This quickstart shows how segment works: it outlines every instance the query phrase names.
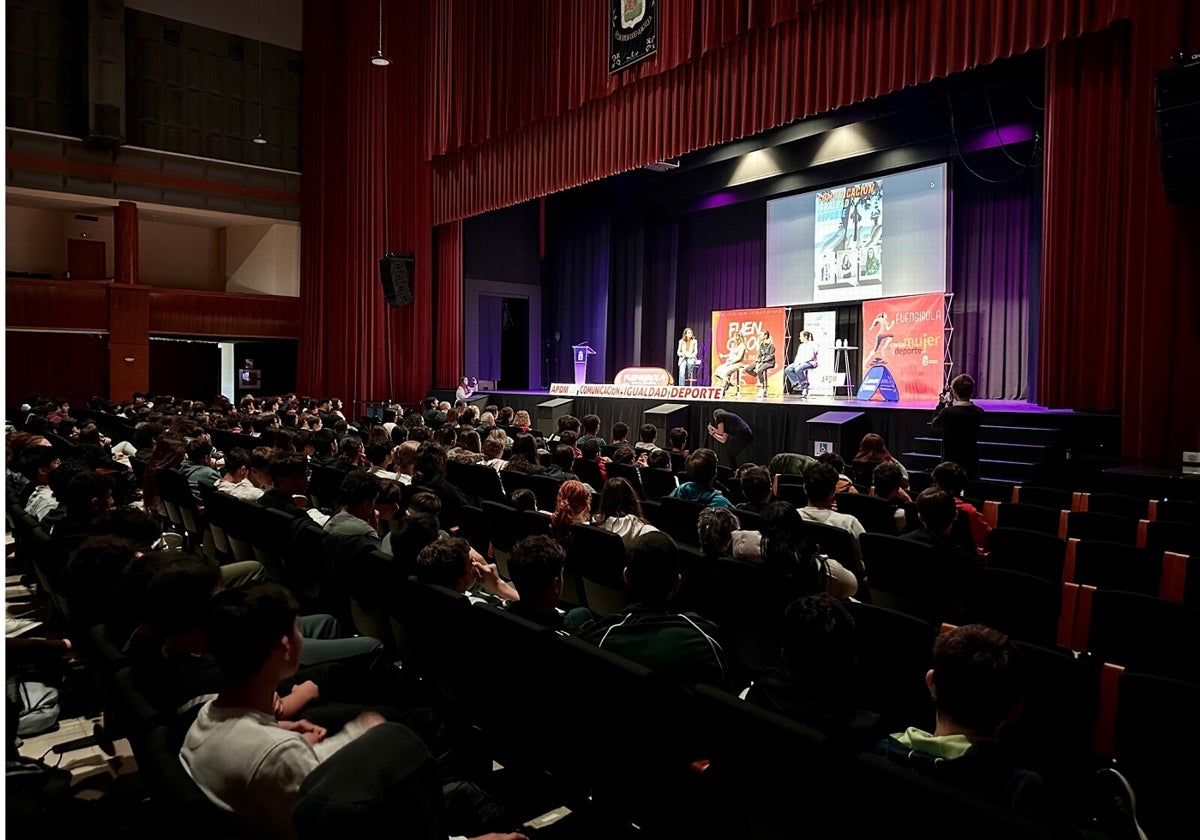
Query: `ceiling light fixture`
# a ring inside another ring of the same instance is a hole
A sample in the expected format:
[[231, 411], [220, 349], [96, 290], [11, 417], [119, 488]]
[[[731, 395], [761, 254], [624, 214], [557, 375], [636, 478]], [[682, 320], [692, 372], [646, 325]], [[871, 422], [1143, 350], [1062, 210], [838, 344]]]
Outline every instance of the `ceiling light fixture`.
[[383, 15], [382, 10], [383, 4], [382, 0], [379, 0], [378, 35], [378, 44], [376, 53], [370, 57], [370, 61], [372, 65], [380, 67], [385, 67], [390, 64], [390, 60], [383, 53], [382, 49], [383, 27]]

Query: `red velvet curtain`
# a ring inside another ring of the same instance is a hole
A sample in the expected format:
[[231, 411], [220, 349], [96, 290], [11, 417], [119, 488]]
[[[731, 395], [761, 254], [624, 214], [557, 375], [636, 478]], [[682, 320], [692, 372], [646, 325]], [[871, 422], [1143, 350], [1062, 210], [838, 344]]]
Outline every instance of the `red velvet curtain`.
[[1047, 92], [1042, 337], [1039, 353], [1039, 397], [1045, 405], [1121, 411], [1123, 420], [1123, 454], [1126, 458], [1178, 463], [1182, 449], [1200, 447], [1200, 417], [1191, 388], [1180, 385], [1200, 354], [1195, 322], [1199, 216], [1196, 205], [1167, 205], [1157, 159], [1153, 112], [1154, 71], [1167, 65], [1167, 56], [1187, 35], [1180, 32], [1184, 0], [1137, 4], [1130, 23], [1087, 38], [1053, 44], [1047, 55]]
[[[385, 4], [385, 53], [393, 63], [384, 69], [369, 64], [368, 57], [375, 51], [378, 7], [374, 2], [333, 3], [305, 0], [303, 160], [301, 259], [301, 338], [299, 344], [298, 389], [305, 394], [338, 396], [348, 400], [419, 399], [433, 381], [434, 311], [432, 280], [432, 229], [428, 167], [423, 163], [424, 78], [429, 57], [428, 4]], [[414, 303], [399, 309], [386, 308], [379, 279], [378, 260], [386, 251], [415, 253]]]
[[[775, 2], [703, 2], [694, 8], [681, 0], [662, 3], [663, 46], [682, 51], [656, 60], [658, 72], [628, 78], [613, 90], [584, 80], [603, 65], [593, 53], [604, 32], [593, 22], [593, 2], [576, 4], [577, 10], [537, 48], [571, 56], [571, 61], [547, 63], [543, 82], [558, 93], [539, 106], [545, 119], [514, 120], [502, 125], [487, 122], [482, 113], [501, 106], [521, 110], [529, 95], [524, 88], [501, 87], [503, 98], [479, 99], [506, 77], [496, 73], [490, 82], [473, 70], [454, 92], [473, 91], [464, 103], [450, 94], [439, 97], [441, 133], [429, 140], [434, 160], [434, 215], [438, 221], [461, 218], [581, 184], [652, 162], [759, 132], [766, 129], [1098, 29], [1129, 13], [1130, 0], [1053, 0], [831, 0], [815, 4]], [[485, 13], [457, 25], [474, 35], [475, 46], [497, 22]], [[457, 42], [438, 51], [459, 50], [457, 60], [438, 60], [438, 67], [470, 61]], [[446, 0], [452, 10], [467, 0]]]
[[463, 238], [461, 221], [454, 221], [435, 228], [437, 302], [435, 360], [435, 381], [439, 386], [448, 387], [464, 375], [463, 346]]

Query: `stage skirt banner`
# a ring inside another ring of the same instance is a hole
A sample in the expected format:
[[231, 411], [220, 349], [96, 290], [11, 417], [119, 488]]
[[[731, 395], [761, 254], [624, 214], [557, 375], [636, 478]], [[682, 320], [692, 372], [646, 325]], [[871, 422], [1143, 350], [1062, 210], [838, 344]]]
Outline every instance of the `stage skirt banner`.
[[740, 338], [745, 349], [739, 366], [743, 371], [738, 379], [730, 378], [731, 382], [738, 381], [744, 386], [755, 388], [755, 378], [752, 373], [745, 373], [744, 369], [757, 363], [761, 344], [768, 331], [775, 348], [775, 365], [770, 370], [768, 376], [768, 389], [771, 394], [782, 394], [784, 378], [783, 370], [789, 360], [784, 356], [787, 316], [787, 309], [780, 307], [712, 311], [712, 349], [711, 370], [715, 372], [731, 355], [735, 357], [739, 351], [736, 336]]
[[[817, 367], [809, 372], [809, 395], [832, 397], [836, 386], [845, 386], [846, 373], [834, 373], [835, 361], [834, 351], [836, 327], [836, 311], [815, 311], [804, 313], [802, 329], [812, 333], [818, 349]], [[789, 362], [794, 360], [795, 350], [800, 344], [800, 336], [792, 335], [792, 355]]]
[[675, 384], [671, 373], [664, 368], [648, 367], [631, 367], [620, 370], [614, 378], [614, 384], [619, 385], [664, 386]]
[[721, 396], [721, 389], [704, 386], [593, 384], [552, 383], [549, 392], [550, 396], [573, 396], [618, 397], [681, 400], [719, 400]]
[[863, 375], [857, 398], [897, 402], [918, 401], [935, 401], [942, 386], [944, 355], [944, 293], [926, 294], [877, 300], [864, 303], [862, 312], [863, 334], [862, 343]]

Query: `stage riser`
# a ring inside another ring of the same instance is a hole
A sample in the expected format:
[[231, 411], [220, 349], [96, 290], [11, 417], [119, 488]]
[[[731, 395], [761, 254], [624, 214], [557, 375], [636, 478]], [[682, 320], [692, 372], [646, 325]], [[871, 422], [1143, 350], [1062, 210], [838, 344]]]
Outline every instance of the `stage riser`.
[[1056, 446], [1059, 441], [1059, 430], [1054, 428], [988, 425], [983, 425], [980, 431], [980, 439], [1003, 443], [1044, 446]]
[[[1035, 463], [988, 459], [984, 458], [980, 461], [981, 478], [1009, 482], [1032, 482], [1044, 470], [1044, 465]], [[925, 471], [931, 471], [940, 461], [940, 455], [914, 452], [904, 452], [899, 457], [907, 468]]]
[[[979, 442], [981, 458], [996, 460], [1017, 461], [1032, 463], [1043, 463], [1052, 461], [1056, 455], [1053, 447], [1006, 443], [997, 442], [991, 439], [984, 439]], [[940, 438], [919, 437], [914, 440], [913, 452], [936, 455], [941, 452], [941, 442]]]
[[[929, 428], [933, 406], [864, 405], [838, 401], [807, 401], [789, 398], [785, 400], [703, 401], [690, 404], [687, 412], [688, 448], [714, 445], [704, 430], [714, 409], [721, 407], [742, 415], [756, 432], [755, 444], [743, 455], [747, 461], [763, 464], [776, 452], [813, 453], [808, 420], [827, 411], [863, 411], [866, 416], [867, 431], [881, 435], [892, 452], [910, 469], [932, 469], [939, 461], [940, 444]], [[1084, 452], [1103, 457], [1119, 452], [1120, 420], [1113, 415], [1000, 409], [989, 410], [980, 436], [986, 444], [1012, 444], [1034, 448], [1029, 451], [999, 446], [985, 450], [984, 477], [1011, 482], [1049, 479], [1062, 472], [1067, 447], [1073, 447], [1077, 460]], [[600, 417], [603, 438], [609, 439], [613, 423], [621, 420], [630, 426], [630, 439], [635, 441], [645, 413], [667, 400], [612, 397], [574, 397], [571, 413], [578, 418], [593, 412]], [[538, 404], [551, 399], [547, 393], [495, 392], [489, 395], [498, 405], [527, 410], [536, 418]], [[916, 443], [918, 438], [929, 438], [936, 443]], [[848, 451], [842, 456], [851, 459], [855, 451]], [[905, 453], [913, 451], [912, 463]]]

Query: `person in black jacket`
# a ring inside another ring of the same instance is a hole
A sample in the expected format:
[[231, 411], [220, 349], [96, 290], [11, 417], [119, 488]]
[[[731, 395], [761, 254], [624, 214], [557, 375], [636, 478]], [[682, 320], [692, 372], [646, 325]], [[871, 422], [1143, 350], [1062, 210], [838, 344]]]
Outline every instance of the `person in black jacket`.
[[969, 375], [963, 374], [952, 380], [950, 387], [953, 400], [945, 392], [939, 403], [932, 422], [932, 431], [942, 434], [941, 456], [943, 461], [953, 461], [965, 469], [970, 479], [974, 480], [980, 477], [978, 438], [985, 411], [971, 401], [976, 383]]
[[745, 372], [756, 376], [758, 387], [756, 396], [763, 397], [767, 396], [769, 372], [776, 366], [776, 349], [769, 331], [764, 330], [760, 339], [757, 350], [758, 354], [755, 363], [744, 368]]

